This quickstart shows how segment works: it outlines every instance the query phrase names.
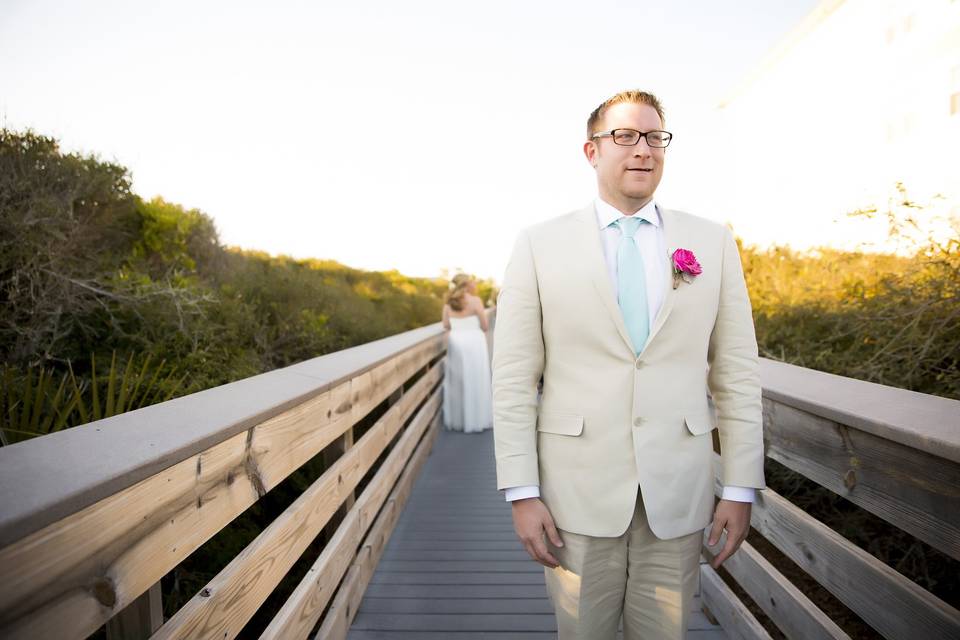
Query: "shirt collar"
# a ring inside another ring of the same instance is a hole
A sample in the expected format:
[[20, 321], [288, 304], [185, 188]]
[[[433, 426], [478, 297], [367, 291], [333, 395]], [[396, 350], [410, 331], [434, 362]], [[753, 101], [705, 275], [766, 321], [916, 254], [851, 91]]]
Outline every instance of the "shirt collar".
[[[601, 230], [605, 228], [625, 215], [613, 206], [598, 197], [595, 201], [595, 208], [598, 224]], [[661, 223], [658, 207], [655, 201], [651, 200], [633, 215], [645, 219], [654, 226], [659, 227]]]

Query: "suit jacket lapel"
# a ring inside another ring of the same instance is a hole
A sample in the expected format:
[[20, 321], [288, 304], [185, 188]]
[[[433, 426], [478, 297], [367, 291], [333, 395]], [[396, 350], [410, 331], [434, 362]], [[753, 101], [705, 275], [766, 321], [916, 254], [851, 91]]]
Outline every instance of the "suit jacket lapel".
[[663, 208], [659, 208], [663, 225], [664, 240], [666, 247], [666, 255], [661, 257], [666, 263], [666, 275], [664, 285], [665, 294], [660, 308], [652, 326], [646, 344], [649, 345], [665, 324], [675, 302], [676, 292], [673, 286], [673, 267], [671, 257], [671, 253], [679, 246], [681, 235], [678, 225], [678, 220], [673, 211]]
[[585, 266], [592, 282], [603, 304], [608, 311], [618, 332], [629, 349], [635, 351], [626, 328], [621, 311], [610, 282], [604, 257], [601, 239], [594, 207], [592, 204], [575, 214], [576, 219], [581, 223], [582, 229], [578, 236], [578, 240], [582, 245], [580, 255], [584, 256]]

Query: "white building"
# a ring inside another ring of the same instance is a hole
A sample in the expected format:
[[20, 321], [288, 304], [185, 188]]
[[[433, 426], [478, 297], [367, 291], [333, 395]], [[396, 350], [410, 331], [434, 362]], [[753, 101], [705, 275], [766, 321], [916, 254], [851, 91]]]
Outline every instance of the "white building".
[[723, 204], [737, 232], [749, 243], [788, 244], [796, 248], [827, 244], [849, 248], [864, 240], [880, 249], [886, 230], [885, 224], [854, 221], [845, 212], [874, 206], [884, 211], [897, 182], [902, 182], [911, 200], [926, 204], [938, 193], [945, 197], [935, 201], [940, 220], [927, 220], [939, 239], [957, 233], [946, 218], [960, 215], [960, 0], [823, 0], [719, 106], [718, 159], [727, 179]]

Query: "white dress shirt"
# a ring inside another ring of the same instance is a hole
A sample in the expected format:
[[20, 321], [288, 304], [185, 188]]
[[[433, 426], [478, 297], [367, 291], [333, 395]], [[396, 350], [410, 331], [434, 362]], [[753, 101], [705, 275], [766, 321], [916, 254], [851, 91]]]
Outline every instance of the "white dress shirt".
[[[667, 251], [660, 213], [655, 202], [651, 201], [633, 214], [646, 220], [649, 224], [641, 224], [633, 238], [643, 259], [645, 271], [649, 322], [648, 326], [652, 327], [665, 296], [666, 260], [656, 259], [657, 256], [667, 256]], [[619, 228], [612, 224], [626, 215], [598, 197], [594, 203], [608, 275], [616, 298], [618, 291], [617, 252], [621, 236]], [[721, 499], [753, 503], [755, 496], [755, 489], [751, 487], [724, 486]], [[506, 501], [539, 497], [539, 487], [535, 485], [505, 488]]]

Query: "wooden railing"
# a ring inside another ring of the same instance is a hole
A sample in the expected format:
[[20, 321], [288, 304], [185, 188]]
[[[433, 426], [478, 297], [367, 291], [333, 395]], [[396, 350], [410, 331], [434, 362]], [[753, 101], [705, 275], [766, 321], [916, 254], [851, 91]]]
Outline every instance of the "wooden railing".
[[[231, 638], [236, 636], [324, 527], [329, 527], [343, 505], [348, 509], [316, 561], [262, 634], [263, 638], [306, 638], [320, 622], [317, 638], [342, 637], [439, 426], [445, 335], [439, 324], [426, 327], [143, 409], [0, 449], [0, 638], [85, 638], [106, 623], [108, 638]], [[162, 619], [159, 580], [290, 474], [322, 452], [329, 454], [330, 466], [295, 501], [169, 620]], [[376, 410], [384, 413], [354, 442], [354, 427]], [[375, 470], [359, 496], [354, 495], [359, 482]]]
[[[838, 376], [768, 360], [762, 361], [765, 452], [768, 457], [816, 482], [951, 557], [960, 560], [960, 402]], [[769, 489], [759, 492], [750, 520], [753, 528], [885, 638], [905, 640], [960, 638], [960, 612]], [[747, 542], [722, 565], [788, 639], [849, 638], [842, 630]], [[708, 564], [701, 566], [702, 603], [732, 637], [757, 638], [771, 637]], [[715, 488], [720, 493], [719, 456], [715, 456]], [[704, 546], [704, 555], [713, 558], [709, 547]]]
[[[110, 638], [234, 638], [322, 529], [334, 530], [322, 552], [263, 633], [262, 638], [305, 638], [316, 628], [318, 638], [343, 638], [438, 427], [445, 337], [439, 325], [434, 325], [120, 416], [0, 449], [0, 638], [85, 638], [105, 623]], [[956, 559], [960, 559], [960, 402], [849, 379], [763, 359], [762, 366], [765, 454]], [[753, 528], [886, 638], [960, 638], [960, 613], [767, 488], [759, 494], [751, 515]], [[290, 474], [322, 451], [331, 463], [321, 476], [202, 590], [167, 621], [161, 614], [159, 579]], [[847, 638], [846, 634], [750, 544], [746, 543], [723, 567], [788, 638]], [[708, 565], [701, 565], [701, 598], [707, 610], [734, 637], [770, 637], [746, 607]], [[354, 443], [354, 425], [376, 420]], [[358, 496], [354, 490], [369, 471], [375, 473]], [[719, 456], [715, 456], [716, 488], [720, 491]]]

